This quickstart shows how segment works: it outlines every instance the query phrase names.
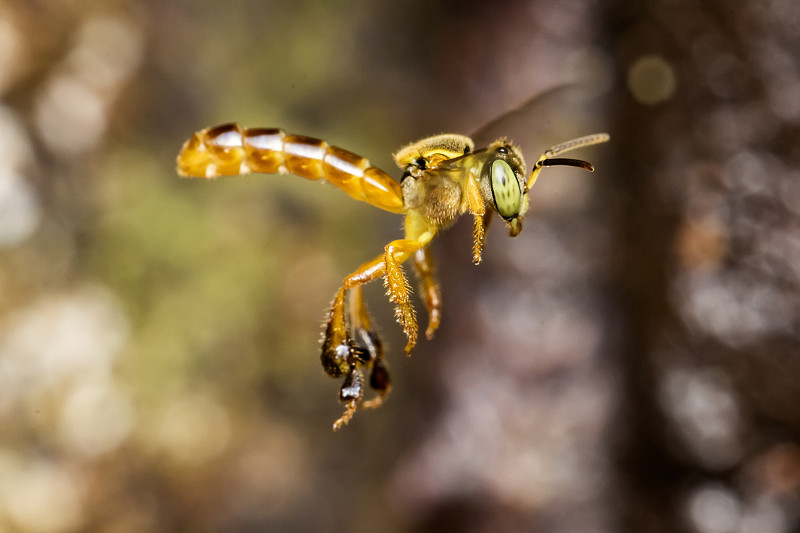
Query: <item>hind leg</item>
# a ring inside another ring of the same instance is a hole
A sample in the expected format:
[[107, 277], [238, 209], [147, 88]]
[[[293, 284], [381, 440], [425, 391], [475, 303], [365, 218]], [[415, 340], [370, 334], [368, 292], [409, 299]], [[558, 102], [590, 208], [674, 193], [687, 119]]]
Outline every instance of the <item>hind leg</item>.
[[365, 400], [362, 404], [362, 408], [375, 408], [382, 404], [390, 389], [391, 382], [382, 342], [373, 326], [363, 298], [362, 286], [356, 286], [351, 291], [349, 297], [350, 317], [349, 328], [352, 333], [357, 348], [362, 350], [367, 359], [363, 363], [364, 370], [369, 376], [369, 387], [376, 392], [376, 396], [369, 400]]
[[[383, 401], [390, 387], [389, 373], [384, 360], [382, 345], [371, 324], [361, 293], [361, 285], [383, 277], [389, 298], [396, 306], [396, 316], [408, 339], [405, 350], [408, 355], [417, 340], [417, 322], [410, 300], [408, 283], [401, 264], [423, 246], [421, 242], [408, 239], [391, 241], [385, 248], [384, 254], [360, 266], [357, 270], [346, 277], [341, 288], [337, 291], [330, 309], [323, 341], [321, 360], [326, 373], [331, 376], [345, 378], [339, 393], [339, 398], [346, 406], [345, 414], [333, 425], [337, 430], [351, 419], [363, 397], [364, 369], [369, 370], [370, 386], [379, 394], [376, 398], [367, 402], [367, 406], [375, 407]], [[353, 290], [350, 311], [346, 313], [346, 301], [349, 292]]]

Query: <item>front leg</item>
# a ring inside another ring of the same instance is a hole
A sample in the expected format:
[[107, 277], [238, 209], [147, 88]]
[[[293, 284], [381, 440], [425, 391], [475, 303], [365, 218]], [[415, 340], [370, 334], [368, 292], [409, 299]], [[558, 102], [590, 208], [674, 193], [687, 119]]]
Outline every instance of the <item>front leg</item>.
[[482, 255], [485, 244], [485, 237], [491, 220], [492, 210], [488, 210], [481, 214], [474, 214], [473, 239], [473, 262], [476, 266], [482, 262]]
[[491, 214], [491, 210], [487, 210], [485, 204], [481, 195], [479, 186], [477, 182], [474, 178], [470, 177], [467, 181], [466, 192], [466, 199], [469, 210], [474, 215], [473, 236], [473, 263], [477, 265], [481, 263], [485, 240], [485, 236]]

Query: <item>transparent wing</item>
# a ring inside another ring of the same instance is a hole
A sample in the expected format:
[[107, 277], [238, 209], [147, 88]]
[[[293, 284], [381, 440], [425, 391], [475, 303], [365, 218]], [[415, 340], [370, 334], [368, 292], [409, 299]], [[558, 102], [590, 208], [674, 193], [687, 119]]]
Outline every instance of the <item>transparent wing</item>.
[[472, 136], [477, 148], [482, 148], [498, 138], [506, 137], [521, 148], [529, 167], [535, 162], [543, 151], [553, 145], [599, 131], [604, 131], [608, 128], [604, 123], [602, 94], [589, 85], [571, 85], [558, 86], [536, 96], [481, 127]]

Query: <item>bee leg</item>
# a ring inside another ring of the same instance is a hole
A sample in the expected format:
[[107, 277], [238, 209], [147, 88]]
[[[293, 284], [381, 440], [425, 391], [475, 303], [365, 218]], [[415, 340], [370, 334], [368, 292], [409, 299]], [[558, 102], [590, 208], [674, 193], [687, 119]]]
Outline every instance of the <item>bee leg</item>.
[[[334, 424], [335, 431], [347, 423], [352, 418], [362, 397], [363, 381], [362, 367], [371, 368], [372, 355], [359, 336], [354, 336], [354, 331], [362, 329], [370, 332], [369, 319], [363, 304], [360, 285], [381, 277], [385, 272], [384, 259], [382, 255], [369, 262], [364, 264], [357, 270], [346, 277], [343, 284], [336, 294], [329, 310], [322, 345], [321, 361], [325, 371], [330, 377], [345, 377], [339, 393], [339, 400], [347, 404], [345, 412]], [[356, 291], [351, 302], [356, 302], [357, 309], [355, 314], [352, 309], [346, 313], [345, 302], [348, 291], [353, 289]]]
[[401, 265], [406, 258], [422, 247], [418, 241], [404, 239], [393, 241], [386, 246], [384, 258], [386, 272], [384, 279], [390, 301], [395, 304], [395, 315], [398, 322], [402, 327], [408, 339], [405, 349], [406, 355], [410, 354], [417, 341], [417, 322], [413, 306], [410, 302], [409, 294], [410, 288]]
[[414, 264], [420, 281], [421, 287], [429, 317], [428, 324], [425, 334], [427, 339], [432, 339], [435, 331], [439, 327], [441, 316], [441, 293], [439, 285], [435, 278], [435, 271], [432, 253], [428, 247], [418, 249], [414, 255]]
[[343, 286], [337, 293], [329, 311], [328, 318], [322, 344], [321, 362], [326, 373], [332, 377], [341, 377], [349, 372], [352, 364], [354, 345], [345, 324], [344, 311], [344, 304], [345, 292]]
[[363, 408], [375, 408], [381, 405], [388, 395], [391, 388], [391, 381], [388, 367], [381, 351], [381, 357], [374, 361], [370, 375], [369, 386], [378, 394], [373, 398], [363, 402]]
[[[333, 431], [337, 430], [350, 421], [354, 414], [362, 395], [362, 388], [363, 377], [358, 367], [359, 351], [349, 334], [343, 328], [340, 332], [333, 319], [328, 321], [324, 339], [321, 359], [325, 372], [332, 377], [345, 377], [339, 391], [339, 401], [346, 403], [345, 413], [333, 423]], [[332, 307], [331, 315], [336, 315]]]
[[481, 263], [482, 259], [482, 254], [484, 247], [486, 230], [488, 226], [491, 211], [487, 209], [482, 197], [478, 183], [473, 179], [467, 180], [467, 199], [469, 207], [469, 211], [474, 215], [473, 236], [473, 263], [477, 265]]
[[345, 411], [341, 417], [335, 421], [333, 427], [334, 431], [338, 430], [352, 419], [363, 397], [364, 381], [362, 369], [371, 367], [378, 354], [376, 347], [380, 349], [380, 343], [377, 339], [377, 334], [371, 331], [369, 317], [364, 305], [361, 285], [354, 287], [349, 296], [350, 305], [345, 322], [346, 367], [345, 377], [338, 394], [340, 402], [345, 403]]
[[485, 236], [484, 215], [474, 215], [473, 236], [473, 262], [476, 266], [482, 262], [482, 254], [485, 243]]
[[[390, 381], [380, 342], [376, 333], [372, 330], [361, 292], [360, 286], [381, 277], [385, 280], [390, 300], [396, 304], [396, 315], [408, 339], [405, 350], [408, 355], [417, 341], [417, 324], [413, 307], [409, 301], [409, 285], [400, 265], [426, 243], [411, 239], [402, 239], [388, 243], [383, 254], [364, 264], [346, 277], [343, 284], [336, 294], [330, 308], [325, 332], [323, 336], [321, 360], [325, 372], [332, 377], [346, 376], [339, 395], [341, 401], [346, 403], [346, 412], [333, 426], [336, 431], [352, 418], [361, 399], [363, 384], [362, 368], [370, 368], [370, 386], [378, 393], [378, 397], [367, 404], [373, 407], [379, 405], [390, 390]], [[353, 297], [356, 307], [346, 317], [345, 308], [346, 294], [351, 290], [355, 290]]]
[[326, 373], [332, 377], [339, 377], [348, 373], [352, 360], [354, 347], [351, 334], [347, 327], [345, 315], [345, 302], [347, 291], [384, 275], [385, 269], [382, 255], [360, 266], [357, 270], [346, 277], [343, 284], [337, 292], [329, 310], [325, 332], [323, 338], [321, 360]]
[[355, 343], [362, 356], [361, 360], [365, 368], [371, 368], [369, 380], [369, 387], [376, 391], [377, 396], [362, 403], [362, 408], [375, 408], [382, 404], [390, 389], [390, 379], [387, 365], [385, 361], [383, 345], [376, 331], [372, 326], [371, 319], [365, 305], [361, 286], [356, 286], [351, 291], [349, 296], [350, 310], [350, 323]]
[[332, 430], [336, 431], [349, 422], [354, 415], [363, 395], [363, 375], [360, 367], [370, 363], [372, 357], [368, 350], [356, 344], [345, 320], [344, 305], [344, 300], [346, 292], [344, 285], [338, 292], [331, 307], [324, 337], [321, 358], [324, 370], [330, 377], [339, 377], [344, 376], [344, 380], [339, 390], [339, 400], [346, 404], [344, 414], [334, 422]]
[[355, 413], [363, 394], [363, 375], [357, 364], [353, 364], [346, 376], [339, 390], [339, 398], [341, 402], [345, 403], [345, 411], [341, 417], [334, 422], [332, 430], [337, 431], [351, 420]]
[[486, 211], [484, 214], [474, 214], [473, 239], [473, 262], [476, 266], [482, 262], [482, 254], [485, 244], [485, 238], [491, 218], [492, 211]]

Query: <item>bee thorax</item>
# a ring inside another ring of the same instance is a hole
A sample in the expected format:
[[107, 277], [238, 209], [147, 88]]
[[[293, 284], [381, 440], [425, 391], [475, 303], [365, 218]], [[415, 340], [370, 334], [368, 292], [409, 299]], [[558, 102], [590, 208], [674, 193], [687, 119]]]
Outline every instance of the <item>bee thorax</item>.
[[445, 227], [452, 223], [460, 213], [460, 208], [462, 201], [462, 190], [461, 185], [447, 177], [435, 176], [428, 173], [417, 179], [409, 177], [403, 181], [402, 186], [404, 203], [407, 208], [416, 209], [422, 216], [440, 227]]

